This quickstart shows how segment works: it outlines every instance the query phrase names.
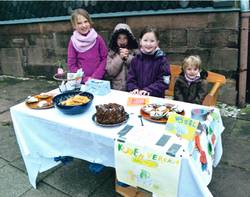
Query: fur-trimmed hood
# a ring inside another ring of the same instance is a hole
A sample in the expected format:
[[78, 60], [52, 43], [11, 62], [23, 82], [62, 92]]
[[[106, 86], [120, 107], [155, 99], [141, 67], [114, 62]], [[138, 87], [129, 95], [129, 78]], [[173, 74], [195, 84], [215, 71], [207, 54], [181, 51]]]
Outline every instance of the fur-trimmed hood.
[[127, 35], [128, 39], [128, 44], [127, 48], [130, 49], [136, 49], [138, 48], [138, 44], [135, 37], [134, 36], [130, 28], [127, 24], [121, 23], [120, 23], [115, 26], [117, 27], [115, 27], [110, 40], [109, 47], [111, 50], [116, 51], [118, 50], [117, 42], [117, 38], [119, 34], [123, 34]]

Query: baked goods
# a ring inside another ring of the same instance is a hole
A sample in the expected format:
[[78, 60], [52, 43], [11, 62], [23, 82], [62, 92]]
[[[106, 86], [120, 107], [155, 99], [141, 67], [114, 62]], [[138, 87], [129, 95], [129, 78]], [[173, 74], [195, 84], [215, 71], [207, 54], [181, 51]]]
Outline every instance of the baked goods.
[[150, 118], [157, 120], [164, 118], [168, 118], [170, 112], [182, 113], [184, 109], [179, 106], [170, 104], [149, 104], [144, 106], [143, 106], [141, 110], [145, 113], [149, 115]]
[[27, 103], [35, 103], [39, 101], [39, 99], [33, 96], [29, 96], [26, 100]]
[[126, 113], [123, 106], [115, 103], [108, 103], [110, 104], [106, 104], [96, 105], [96, 121], [101, 124], [113, 124], [120, 123], [124, 121], [125, 121], [126, 117]]
[[42, 100], [38, 102], [37, 106], [40, 108], [46, 107], [50, 105], [52, 103], [50, 103], [45, 100]]

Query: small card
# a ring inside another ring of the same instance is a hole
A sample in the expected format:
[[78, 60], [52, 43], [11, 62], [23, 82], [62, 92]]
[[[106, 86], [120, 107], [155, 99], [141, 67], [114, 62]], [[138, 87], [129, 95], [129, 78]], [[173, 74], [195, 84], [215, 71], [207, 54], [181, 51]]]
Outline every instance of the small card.
[[130, 106], [134, 106], [143, 105], [141, 106], [149, 104], [149, 98], [137, 97], [128, 97], [127, 105]]
[[167, 150], [166, 154], [171, 156], [175, 157], [177, 152], [178, 152], [181, 147], [181, 145], [179, 144], [172, 144], [170, 148]]
[[156, 145], [161, 146], [165, 146], [165, 145], [171, 137], [172, 136], [167, 135], [163, 134], [165, 135], [162, 135], [160, 139], [157, 141]]
[[118, 132], [119, 137], [125, 136], [133, 127], [132, 125], [126, 125], [122, 130]]

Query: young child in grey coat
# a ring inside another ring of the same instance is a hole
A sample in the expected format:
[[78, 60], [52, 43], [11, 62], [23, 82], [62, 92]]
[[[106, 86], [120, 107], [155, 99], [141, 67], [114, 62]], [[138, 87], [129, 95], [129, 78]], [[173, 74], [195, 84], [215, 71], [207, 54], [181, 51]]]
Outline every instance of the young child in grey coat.
[[128, 68], [131, 61], [135, 54], [135, 52], [138, 47], [137, 41], [136, 40], [130, 28], [127, 24], [122, 23], [118, 23], [114, 29], [109, 45], [109, 49], [107, 61], [105, 79], [110, 80], [112, 89], [121, 90], [126, 91], [126, 84]]

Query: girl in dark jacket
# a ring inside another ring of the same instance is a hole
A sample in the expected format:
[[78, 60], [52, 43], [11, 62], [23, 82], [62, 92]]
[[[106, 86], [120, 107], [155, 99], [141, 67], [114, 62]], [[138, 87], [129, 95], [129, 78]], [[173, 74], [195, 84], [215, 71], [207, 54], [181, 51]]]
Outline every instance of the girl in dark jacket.
[[127, 84], [127, 90], [131, 92], [132, 94], [147, 95], [159, 97], [164, 97], [164, 92], [168, 87], [168, 79], [170, 75], [170, 67], [167, 58], [166, 54], [159, 48], [159, 37], [156, 29], [151, 27], [147, 27], [141, 32], [140, 39], [140, 52], [132, 59], [128, 73]]
[[174, 100], [182, 101], [192, 103], [198, 104], [202, 104], [203, 101], [208, 92], [208, 84], [206, 80], [208, 74], [205, 70], [201, 70], [201, 60], [199, 56], [190, 56], [186, 58], [185, 58], [182, 64], [182, 70], [183, 70], [179, 77], [176, 80], [174, 90]]

